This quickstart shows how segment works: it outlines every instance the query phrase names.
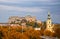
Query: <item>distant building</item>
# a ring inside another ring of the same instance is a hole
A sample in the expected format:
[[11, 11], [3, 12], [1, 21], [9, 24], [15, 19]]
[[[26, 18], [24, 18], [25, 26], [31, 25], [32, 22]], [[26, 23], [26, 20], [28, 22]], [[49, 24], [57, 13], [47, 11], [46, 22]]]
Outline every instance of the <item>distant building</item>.
[[41, 30], [41, 28], [34, 28], [34, 30]]

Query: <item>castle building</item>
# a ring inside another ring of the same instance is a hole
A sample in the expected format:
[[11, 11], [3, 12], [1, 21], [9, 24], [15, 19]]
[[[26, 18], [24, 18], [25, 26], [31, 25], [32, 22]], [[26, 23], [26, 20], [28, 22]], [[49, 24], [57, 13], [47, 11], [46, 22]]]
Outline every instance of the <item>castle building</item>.
[[52, 32], [53, 32], [53, 28], [52, 30], [53, 26], [51, 18], [50, 13], [49, 11], [48, 13], [48, 17], [46, 23], [46, 30], [48, 30]]

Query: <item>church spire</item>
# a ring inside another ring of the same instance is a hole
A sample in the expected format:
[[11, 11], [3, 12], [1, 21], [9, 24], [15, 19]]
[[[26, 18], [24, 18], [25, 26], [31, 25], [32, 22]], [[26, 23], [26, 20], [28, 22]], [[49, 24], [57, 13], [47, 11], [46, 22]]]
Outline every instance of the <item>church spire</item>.
[[51, 19], [49, 10], [48, 13], [48, 19]]

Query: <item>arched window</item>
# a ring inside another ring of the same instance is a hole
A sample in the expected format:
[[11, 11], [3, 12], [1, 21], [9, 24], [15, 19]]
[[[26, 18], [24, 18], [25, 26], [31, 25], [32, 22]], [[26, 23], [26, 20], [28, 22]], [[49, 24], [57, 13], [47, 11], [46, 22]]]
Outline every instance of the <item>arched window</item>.
[[50, 25], [50, 20], [49, 23]]

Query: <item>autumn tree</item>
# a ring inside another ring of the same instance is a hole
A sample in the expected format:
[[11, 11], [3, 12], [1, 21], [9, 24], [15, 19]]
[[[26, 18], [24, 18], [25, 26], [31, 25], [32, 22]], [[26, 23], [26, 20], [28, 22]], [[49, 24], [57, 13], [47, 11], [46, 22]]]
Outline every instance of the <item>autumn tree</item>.
[[45, 36], [50, 36], [52, 32], [48, 30], [45, 30], [44, 33]]

